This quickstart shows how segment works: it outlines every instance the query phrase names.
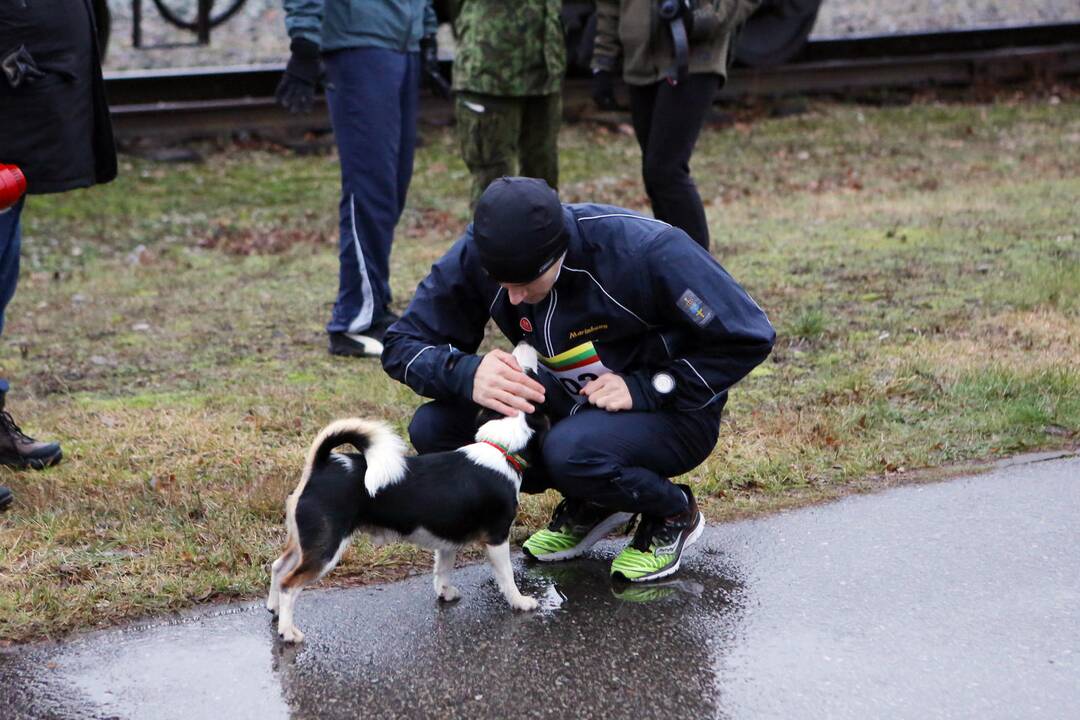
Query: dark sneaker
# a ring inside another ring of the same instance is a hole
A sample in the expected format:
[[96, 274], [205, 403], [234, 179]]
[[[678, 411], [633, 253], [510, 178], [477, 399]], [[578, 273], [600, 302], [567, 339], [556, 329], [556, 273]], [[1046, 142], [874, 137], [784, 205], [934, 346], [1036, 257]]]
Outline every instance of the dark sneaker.
[[530, 536], [523, 545], [523, 551], [528, 557], [545, 562], [571, 559], [580, 556], [606, 535], [631, 519], [632, 513], [616, 512], [598, 505], [564, 498], [556, 507], [548, 528], [537, 532]]
[[0, 486], [0, 512], [5, 511], [13, 503], [14, 496], [10, 489]]
[[6, 410], [0, 410], [0, 464], [16, 468], [42, 469], [59, 462], [63, 456], [59, 443], [48, 443], [35, 440], [23, 433]]
[[689, 507], [683, 514], [667, 518], [643, 517], [632, 541], [612, 562], [611, 573], [615, 578], [632, 582], [645, 582], [665, 577], [677, 571], [684, 551], [700, 537], [704, 527], [704, 519], [688, 486], [679, 484], [689, 498]]
[[374, 323], [366, 330], [359, 333], [335, 332], [328, 333], [329, 337], [329, 352], [334, 355], [354, 357], [380, 357], [383, 349], [382, 341], [388, 328], [400, 318], [395, 313], [387, 313], [378, 321]]

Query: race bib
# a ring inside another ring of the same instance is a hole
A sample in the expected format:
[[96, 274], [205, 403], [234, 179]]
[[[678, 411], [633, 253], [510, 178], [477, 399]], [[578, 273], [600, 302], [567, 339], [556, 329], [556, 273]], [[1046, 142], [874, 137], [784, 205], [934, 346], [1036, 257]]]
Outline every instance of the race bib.
[[613, 371], [603, 365], [592, 342], [590, 341], [550, 358], [539, 355], [538, 359], [542, 366], [561, 383], [566, 390], [573, 396], [577, 396], [579, 392], [588, 382]]

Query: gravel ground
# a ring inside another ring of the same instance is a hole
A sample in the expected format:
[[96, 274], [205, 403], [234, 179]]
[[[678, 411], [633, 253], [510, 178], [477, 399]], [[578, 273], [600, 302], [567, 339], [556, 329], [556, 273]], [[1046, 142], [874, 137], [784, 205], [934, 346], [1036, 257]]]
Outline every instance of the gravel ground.
[[[107, 70], [280, 63], [287, 59], [288, 51], [281, 0], [247, 0], [239, 14], [211, 32], [211, 46], [203, 47], [194, 44], [194, 34], [176, 29], [164, 21], [150, 0], [144, 1], [142, 30], [144, 49], [131, 48], [131, 0], [109, 0], [113, 21], [112, 39], [106, 65]], [[997, 25], [1056, 22], [1080, 19], [1080, 4], [1075, 0], [908, 0], [876, 0], [869, 3], [857, 0], [824, 0], [813, 35], [820, 37], [952, 29]], [[194, 19], [196, 0], [162, 0], [182, 16]], [[187, 46], [153, 49], [144, 46], [183, 43]], [[217, 5], [224, 9], [231, 0], [217, 0]]]

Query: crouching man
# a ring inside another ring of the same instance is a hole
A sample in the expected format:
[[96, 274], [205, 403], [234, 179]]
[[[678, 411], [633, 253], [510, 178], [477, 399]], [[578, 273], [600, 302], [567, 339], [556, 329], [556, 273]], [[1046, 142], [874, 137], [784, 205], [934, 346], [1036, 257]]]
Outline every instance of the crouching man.
[[[473, 222], [422, 282], [403, 316], [386, 333], [382, 363], [388, 374], [433, 401], [418, 408], [408, 430], [418, 453], [445, 451], [469, 443], [478, 405], [508, 414], [533, 411], [542, 403], [554, 423], [543, 450], [548, 486], [521, 487], [526, 493], [556, 488], [563, 496], [547, 529], [533, 534], [524, 545], [525, 553], [541, 562], [575, 558], [634, 513], [641, 516], [633, 541], [612, 561], [611, 574], [629, 581], [650, 581], [676, 572], [683, 552], [701, 533], [704, 522], [690, 487], [669, 480], [702, 464], [715, 445], [728, 389], [767, 357], [776, 335], [763, 311], [726, 271], [682, 230], [618, 207], [589, 204], [560, 204], [556, 192], [541, 180], [506, 176], [493, 182], [478, 199]], [[543, 384], [526, 376], [509, 353], [499, 350], [477, 355], [489, 317], [511, 343], [529, 342], [541, 356]]]

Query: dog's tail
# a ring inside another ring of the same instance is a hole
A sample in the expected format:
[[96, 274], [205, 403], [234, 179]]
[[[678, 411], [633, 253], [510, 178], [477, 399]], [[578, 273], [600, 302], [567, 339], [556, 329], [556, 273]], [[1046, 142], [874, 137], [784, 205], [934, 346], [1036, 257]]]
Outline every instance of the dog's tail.
[[367, 465], [364, 481], [368, 494], [373, 496], [380, 489], [401, 479], [405, 473], [405, 444], [386, 424], [357, 418], [349, 418], [335, 421], [326, 426], [315, 439], [309, 451], [300, 483], [294, 494], [296, 498], [300, 496], [313, 471], [324, 466], [329, 460], [331, 452], [338, 446], [350, 444], [363, 454]]

